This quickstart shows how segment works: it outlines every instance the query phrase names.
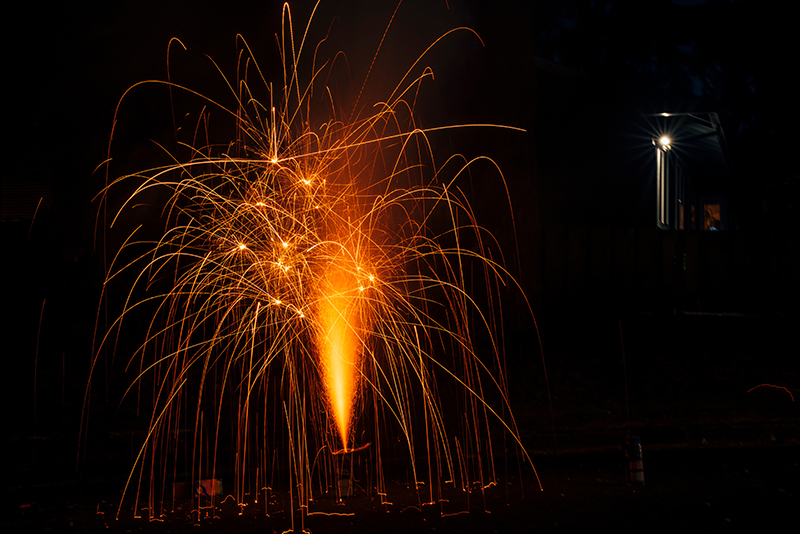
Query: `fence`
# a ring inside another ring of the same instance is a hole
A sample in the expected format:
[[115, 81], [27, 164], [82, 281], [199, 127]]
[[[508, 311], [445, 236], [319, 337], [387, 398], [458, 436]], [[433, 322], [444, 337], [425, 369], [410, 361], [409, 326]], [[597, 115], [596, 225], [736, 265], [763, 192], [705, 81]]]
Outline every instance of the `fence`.
[[633, 308], [642, 312], [673, 308], [683, 310], [739, 312], [743, 313], [777, 311], [788, 312], [795, 304], [800, 284], [800, 250], [798, 233], [768, 233], [688, 231], [665, 231], [654, 229], [622, 228], [551, 224], [525, 234], [520, 243], [524, 287], [537, 308]]

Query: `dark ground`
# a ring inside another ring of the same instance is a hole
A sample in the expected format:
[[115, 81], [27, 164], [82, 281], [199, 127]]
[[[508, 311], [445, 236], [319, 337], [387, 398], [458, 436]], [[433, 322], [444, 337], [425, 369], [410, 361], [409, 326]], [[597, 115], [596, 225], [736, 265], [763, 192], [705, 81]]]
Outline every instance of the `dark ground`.
[[[512, 480], [508, 498], [500, 487], [487, 489], [485, 512], [480, 492], [472, 492], [470, 513], [443, 517], [438, 506], [420, 508], [413, 504], [414, 499], [403, 486], [390, 490], [401, 498], [388, 507], [360, 495], [337, 507], [330, 498], [313, 504], [314, 512], [327, 511], [354, 516], [312, 515], [306, 519], [305, 528], [313, 532], [521, 532], [592, 531], [625, 528], [659, 532], [680, 529], [713, 531], [749, 529], [792, 528], [800, 503], [800, 447], [765, 447], [717, 448], [645, 452], [646, 486], [626, 486], [622, 458], [619, 452], [536, 457], [535, 461], [545, 490], [540, 493], [530, 472], [524, 474], [525, 497], [519, 491], [518, 480]], [[66, 485], [35, 488], [26, 499], [6, 496], [6, 532], [281, 532], [291, 527], [286, 504], [274, 499], [270, 504], [269, 517], [265, 517], [263, 505], [248, 506], [242, 515], [232, 499], [214, 509], [218, 518], [201, 520], [201, 527], [193, 526], [186, 512], [187, 503], [178, 503], [176, 512], [166, 514], [163, 523], [131, 518], [130, 503], [125, 505], [119, 521], [113, 519], [117, 503], [105, 501], [99, 487], [87, 488], [81, 501], [79, 486]], [[444, 503], [444, 513], [463, 512], [467, 506]]]
[[[382, 506], [357, 485], [356, 496], [340, 506], [324, 494], [312, 504], [311, 511], [356, 515], [310, 515], [303, 526], [312, 532], [512, 532], [602, 530], [626, 528], [653, 531], [787, 528], [794, 523], [800, 492], [800, 412], [792, 397], [800, 380], [793, 342], [795, 319], [779, 315], [703, 315], [641, 314], [621, 319], [627, 366], [622, 365], [619, 320], [606, 314], [540, 319], [552, 399], [552, 418], [539, 358], [509, 355], [512, 400], [522, 439], [532, 456], [544, 490], [540, 492], [531, 469], [519, 471], [512, 459], [506, 476], [503, 458], [498, 460], [499, 486], [480, 491], [452, 493], [441, 506], [419, 506], [419, 499], [397, 478], [387, 480], [390, 505]], [[140, 437], [133, 422], [117, 422], [93, 436], [82, 480], [75, 473], [76, 432], [69, 416], [49, 414], [62, 425], [47, 425], [47, 406], [40, 400], [38, 431], [31, 435], [21, 428], [2, 440], [10, 461], [2, 487], [3, 532], [280, 532], [292, 527], [285, 495], [271, 496], [266, 518], [262, 502], [246, 507], [241, 515], [232, 497], [211, 513], [202, 512], [200, 528], [192, 525], [189, 502], [164, 503], [169, 511], [162, 522], [149, 522], [147, 510], [138, 509], [144, 519], [133, 519], [132, 500], [124, 501], [119, 520], [113, 520], [130, 464], [131, 447]], [[631, 433], [642, 437], [646, 486], [626, 486], [621, 440], [628, 431], [625, 397], [626, 374]], [[765, 386], [747, 391], [761, 384], [785, 386], [788, 390]], [[523, 345], [509, 338], [510, 347]]]

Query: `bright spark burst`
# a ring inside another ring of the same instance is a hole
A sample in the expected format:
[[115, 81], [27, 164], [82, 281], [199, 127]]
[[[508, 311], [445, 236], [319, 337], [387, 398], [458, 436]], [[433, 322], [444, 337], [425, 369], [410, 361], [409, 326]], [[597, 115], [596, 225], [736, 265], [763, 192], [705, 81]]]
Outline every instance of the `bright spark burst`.
[[[224, 398], [236, 398], [236, 498], [243, 503], [247, 469], [255, 469], [264, 487], [274, 445], [267, 436], [267, 415], [281, 419], [290, 439], [291, 495], [308, 510], [319, 455], [353, 451], [357, 422], [370, 413], [372, 428], [365, 422], [360, 434], [372, 435], [379, 457], [386, 426], [378, 419], [389, 416], [402, 434], [415, 482], [423, 478], [417, 448], [424, 448], [432, 502], [434, 479], [455, 481], [461, 471], [463, 488], [475, 482], [466, 479], [464, 444], [451, 439], [440, 405], [437, 377], [452, 379], [468, 393], [463, 409], [472, 430], [465, 434], [479, 454], [477, 471], [482, 487], [495, 481], [489, 420], [496, 420], [519, 444], [519, 434], [510, 411], [498, 336], [503, 328], [493, 309], [479, 309], [465, 281], [466, 263], [483, 269], [488, 295], [493, 287], [515, 282], [487, 252], [494, 239], [478, 225], [457, 181], [473, 163], [454, 156], [437, 168], [427, 137], [433, 130], [419, 130], [407, 95], [416, 93], [431, 71], [412, 77], [416, 63], [390, 96], [368, 116], [345, 120], [328, 88], [316, 88], [329, 64], [312, 72], [307, 86], [301, 87], [300, 58], [304, 50], [282, 37], [285, 71], [282, 91], [275, 93], [263, 82], [269, 102], [280, 96], [281, 107], [261, 105], [246, 77], [229, 86], [236, 105], [228, 108], [209, 100], [208, 104], [237, 122], [232, 143], [186, 143], [179, 149], [189, 157], [171, 153], [176, 163], [117, 179], [105, 189], [104, 196], [120, 182], [140, 181], [112, 221], [117, 222], [147, 192], [169, 190], [163, 209], [166, 231], [153, 241], [130, 235], [109, 270], [108, 282], [130, 271], [136, 276], [124, 309], [102, 343], [139, 307], [156, 306], [146, 338], [130, 360], [139, 363], [139, 378], [153, 376], [153, 411], [149, 434], [135, 461], [142, 470], [149, 457], [151, 479], [168, 476], [168, 454], [177, 455], [177, 440], [170, 432], [188, 421], [194, 424], [190, 476], [216, 476]], [[494, 353], [480, 359], [471, 340], [477, 327], [490, 333]], [[504, 406], [491, 407], [484, 399], [487, 388], [496, 390]], [[379, 461], [374, 483], [379, 494], [385, 489]], [[254, 58], [244, 55], [242, 61], [264, 78]], [[133, 296], [141, 285], [150, 291], [140, 302]], [[272, 390], [277, 400], [272, 413], [266, 406]], [[133, 260], [123, 260], [136, 248], [144, 248]], [[155, 512], [154, 491], [150, 492], [150, 511]]]

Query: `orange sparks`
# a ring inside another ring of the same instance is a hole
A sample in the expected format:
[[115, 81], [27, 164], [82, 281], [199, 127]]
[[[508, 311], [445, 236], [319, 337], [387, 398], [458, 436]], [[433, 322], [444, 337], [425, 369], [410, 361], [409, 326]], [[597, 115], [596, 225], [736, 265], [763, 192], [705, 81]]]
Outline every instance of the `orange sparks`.
[[360, 352], [358, 298], [352, 294], [350, 278], [344, 270], [334, 267], [326, 278], [326, 287], [320, 299], [319, 308], [319, 319], [320, 329], [318, 334], [319, 356], [321, 360], [323, 380], [331, 410], [344, 449], [348, 449], [348, 439], [354, 403], [358, 393], [358, 379], [360, 372]]
[[[491, 158], [454, 155], [443, 161], [435, 157], [429, 135], [441, 136], [456, 128], [494, 127], [522, 131], [518, 128], [485, 124], [420, 127], [414, 107], [422, 86], [432, 81], [432, 70], [421, 61], [434, 44], [462, 27], [448, 32], [422, 52], [379, 106], [352, 105], [339, 110], [335, 83], [314, 92], [315, 85], [342, 77], [343, 62], [331, 61], [320, 68], [315, 47], [294, 46], [288, 4], [283, 8], [289, 32], [280, 38], [283, 85], [274, 89], [244, 41], [229, 99], [216, 101], [168, 80], [166, 86], [189, 99], [169, 99], [180, 111], [200, 97], [205, 106], [183, 117], [199, 133], [211, 114], [236, 118], [235, 131], [205, 129], [205, 138], [178, 139], [172, 163], [109, 180], [100, 195], [104, 214], [110, 190], [123, 181], [137, 183], [109, 223], [123, 217], [145, 192], [163, 191], [163, 235], [128, 235], [108, 268], [100, 306], [107, 306], [109, 286], [128, 297], [113, 324], [99, 336], [91, 370], [108, 348], [115, 347], [123, 324], [141, 327], [141, 343], [127, 354], [131, 368], [140, 367], [127, 392], [153, 387], [151, 395], [137, 394], [152, 412], [149, 431], [138, 452], [122, 495], [136, 485], [136, 501], [149, 476], [148, 513], [157, 518], [158, 478], [173, 476], [179, 464], [196, 480], [214, 479], [224, 468], [234, 472], [234, 497], [241, 508], [252, 487], [267, 488], [266, 472], [289, 476], [289, 509], [307, 512], [319, 481], [343, 469], [361, 469], [352, 454], [371, 444], [368, 487], [388, 506], [382, 448], [389, 443], [408, 457], [410, 485], [418, 488], [426, 474], [430, 503], [461, 474], [464, 487], [470, 488], [469, 474], [478, 473], [481, 489], [496, 483], [492, 439], [502, 429], [528, 458], [511, 410], [503, 354], [503, 313], [499, 313], [500, 287], [520, 288], [503, 265], [497, 240], [478, 222], [462, 184], [480, 169], [511, 200], [502, 173]], [[452, 385], [466, 392], [442, 411], [442, 399]], [[476, 328], [487, 341], [479, 348], [472, 339]], [[194, 429], [184, 448], [182, 428]], [[255, 98], [259, 92], [270, 97], [262, 103]], [[260, 83], [246, 79], [258, 71]], [[463, 417], [447, 421], [448, 411]], [[465, 431], [452, 440], [460, 424]]]

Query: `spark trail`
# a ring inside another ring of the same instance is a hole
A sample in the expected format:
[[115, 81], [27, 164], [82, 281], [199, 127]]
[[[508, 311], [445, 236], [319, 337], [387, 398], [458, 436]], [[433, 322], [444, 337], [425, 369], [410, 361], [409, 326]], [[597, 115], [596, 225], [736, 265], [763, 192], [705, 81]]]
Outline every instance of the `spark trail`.
[[[307, 42], [295, 46], [289, 9], [285, 5], [279, 42], [284, 65], [282, 89], [274, 91], [243, 39], [236, 83], [229, 83], [229, 107], [171, 81], [151, 82], [204, 101], [190, 138], [168, 153], [171, 163], [111, 180], [102, 193], [102, 210], [113, 191], [133, 182], [133, 190], [110, 220], [110, 229], [133, 213], [141, 199], [162, 198], [163, 231], [153, 239], [141, 228], [128, 235], [109, 268], [104, 293], [119, 279], [128, 293], [121, 313], [100, 342], [91, 367], [95, 368], [104, 347], [113, 347], [125, 323], [144, 317], [150, 322], [139, 348], [130, 352], [128, 368], [139, 369], [128, 392], [146, 390], [152, 410], [148, 433], [136, 456], [125, 493], [139, 472], [135, 501], [145, 488], [151, 517], [156, 517], [167, 480], [179, 476], [178, 465], [189, 464], [185, 475], [193, 479], [214, 478], [221, 471], [235, 471], [234, 495], [243, 507], [245, 495], [267, 491], [280, 457], [285, 462], [293, 507], [308, 511], [316, 484], [324, 494], [340, 459], [374, 442], [374, 463], [368, 483], [383, 502], [386, 489], [382, 452], [400, 442], [407, 455], [415, 487], [427, 478], [431, 503], [446, 485], [483, 488], [495, 483], [492, 424], [511, 437], [529, 462], [510, 408], [501, 346], [502, 316], [494, 308], [500, 287], [519, 288], [497, 257], [496, 239], [479, 224], [459, 184], [477, 162], [490, 164], [500, 185], [505, 179], [490, 159], [452, 156], [438, 166], [428, 136], [452, 128], [509, 128], [495, 125], [461, 125], [422, 129], [416, 123], [413, 104], [424, 82], [433, 76], [429, 68], [419, 69], [420, 55], [388, 98], [366, 109], [339, 110], [330, 86], [319, 87], [335, 67], [333, 62], [318, 63], [316, 51], [304, 86], [301, 66]], [[449, 401], [461, 415], [454, 421], [446, 420], [439, 388], [445, 380], [465, 393]], [[213, 139], [208, 129], [210, 109], [235, 125], [229, 138]], [[482, 290], [489, 307], [480, 308], [464, 273], [468, 268], [483, 275]], [[480, 357], [472, 337], [478, 328], [487, 333], [491, 344]], [[490, 406], [485, 391], [491, 391], [500, 403]], [[191, 429], [182, 447], [180, 428]], [[463, 428], [458, 439], [450, 428]]]

